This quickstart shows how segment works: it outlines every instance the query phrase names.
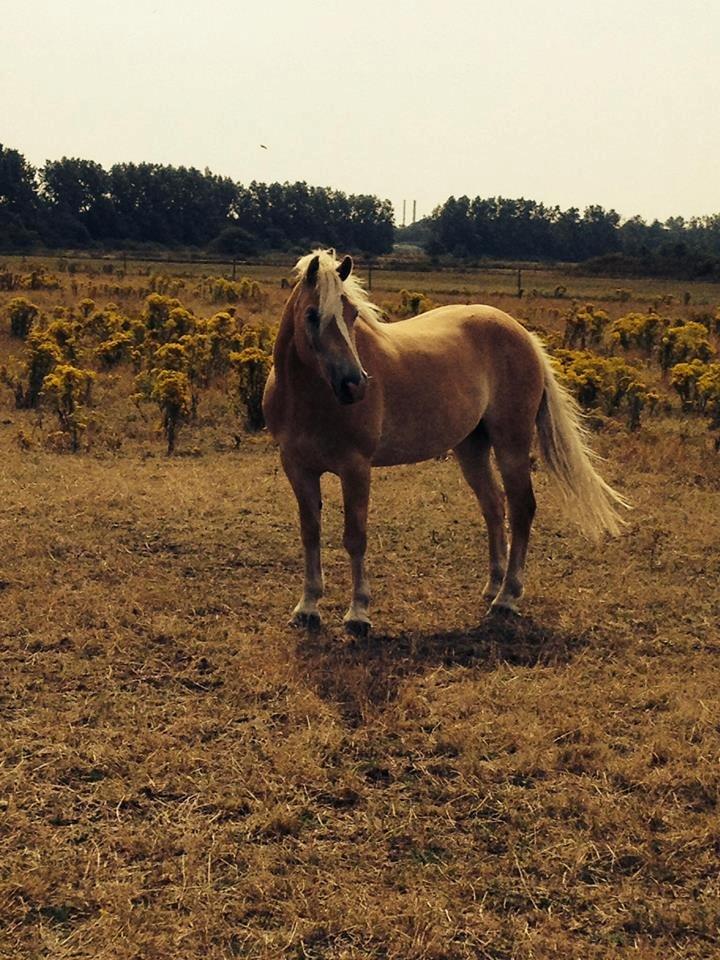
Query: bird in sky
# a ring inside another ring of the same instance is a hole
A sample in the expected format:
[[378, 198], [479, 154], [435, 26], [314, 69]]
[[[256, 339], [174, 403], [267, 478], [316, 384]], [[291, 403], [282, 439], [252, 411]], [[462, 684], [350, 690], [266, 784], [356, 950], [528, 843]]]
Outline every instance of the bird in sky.
[[263, 149], [267, 150], [269, 148], [264, 144], [260, 144], [260, 147]]

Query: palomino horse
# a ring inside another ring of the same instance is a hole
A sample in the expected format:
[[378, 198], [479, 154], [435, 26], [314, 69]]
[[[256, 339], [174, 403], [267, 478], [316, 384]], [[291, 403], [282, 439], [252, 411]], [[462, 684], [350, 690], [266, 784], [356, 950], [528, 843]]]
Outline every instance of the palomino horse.
[[[292, 625], [319, 627], [318, 603], [324, 589], [320, 549], [321, 511], [320, 476], [327, 471], [340, 476], [344, 506], [344, 545], [350, 557], [353, 584], [352, 601], [343, 621], [348, 632], [365, 635], [369, 628], [369, 590], [364, 561], [371, 467], [411, 463], [436, 457], [452, 449], [484, 515], [488, 530], [490, 571], [483, 596], [491, 602], [491, 611], [515, 611], [523, 590], [523, 569], [536, 505], [530, 475], [530, 453], [535, 427], [544, 460], [576, 518], [590, 535], [620, 532], [618, 509], [629, 504], [596, 473], [576, 403], [558, 382], [540, 341], [507, 314], [488, 306], [452, 304], [400, 322], [383, 324], [352, 272], [351, 257], [338, 262], [333, 251], [318, 250], [298, 260], [298, 280], [285, 307], [274, 350], [274, 366], [266, 386], [263, 404], [266, 423], [279, 444], [282, 463], [298, 502], [305, 561], [304, 592], [292, 615]], [[509, 505], [510, 550], [506, 542], [504, 500], [490, 464], [493, 448]]]

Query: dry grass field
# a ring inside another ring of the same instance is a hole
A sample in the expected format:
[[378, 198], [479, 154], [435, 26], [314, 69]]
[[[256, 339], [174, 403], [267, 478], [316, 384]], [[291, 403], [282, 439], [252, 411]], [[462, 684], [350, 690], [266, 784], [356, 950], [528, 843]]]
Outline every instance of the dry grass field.
[[[348, 640], [339, 624], [349, 596], [338, 483], [325, 480], [325, 626], [316, 634], [297, 633], [285, 625], [302, 583], [294, 502], [269, 438], [244, 434], [220, 385], [203, 396], [197, 421], [182, 428], [176, 457], [165, 457], [154, 412], [142, 417], [130, 400], [132, 372], [122, 368], [95, 384], [94, 419], [79, 454], [57, 452], [49, 413], [15, 409], [10, 389], [0, 388], [0, 725], [0, 957], [9, 960], [230, 960], [236, 958], [423, 960], [652, 960], [716, 958], [720, 955], [720, 461], [703, 419], [664, 409], [633, 433], [613, 418], [593, 438], [606, 476], [636, 506], [624, 537], [592, 546], [567, 524], [542, 468], [535, 475], [539, 507], [529, 558], [523, 618], [484, 619], [485, 533], [476, 507], [452, 459], [377, 471], [374, 479], [369, 546], [374, 632], [368, 640]], [[55, 290], [26, 291], [43, 310], [93, 293], [98, 303], [117, 298], [107, 277], [78, 274]], [[491, 299], [549, 333], [559, 330], [566, 301]], [[487, 301], [492, 291], [467, 276], [413, 278], [413, 285], [441, 303], [444, 288]], [[613, 283], [605, 280], [612, 317], [671, 292], [679, 316], [684, 291], [638, 284], [630, 304], [612, 301]], [[0, 293], [0, 364], [23, 352], [2, 318], [10, 293]], [[264, 316], [276, 316], [285, 294], [268, 275]], [[393, 301], [396, 279], [377, 274], [377, 300]], [[691, 305], [720, 299], [711, 289], [691, 287]], [[208, 315], [214, 309], [189, 293], [183, 302]], [[126, 310], [141, 309], [142, 297], [124, 293]]]

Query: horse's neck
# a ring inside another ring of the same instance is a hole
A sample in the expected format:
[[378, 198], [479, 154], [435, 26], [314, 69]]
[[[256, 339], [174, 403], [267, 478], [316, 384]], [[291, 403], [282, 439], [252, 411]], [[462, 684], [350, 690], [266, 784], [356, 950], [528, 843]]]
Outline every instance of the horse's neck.
[[275, 367], [281, 369], [286, 363], [288, 352], [292, 347], [294, 338], [294, 312], [291, 306], [291, 302], [289, 300], [285, 307], [273, 348], [273, 358]]

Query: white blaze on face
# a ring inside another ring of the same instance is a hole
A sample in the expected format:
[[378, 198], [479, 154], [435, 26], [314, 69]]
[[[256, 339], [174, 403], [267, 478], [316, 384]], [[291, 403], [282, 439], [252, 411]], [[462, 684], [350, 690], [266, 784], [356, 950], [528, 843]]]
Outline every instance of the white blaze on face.
[[335, 270], [320, 274], [318, 286], [319, 299], [320, 331], [324, 331], [329, 325], [334, 320], [341, 335], [347, 343], [354, 358], [362, 370], [362, 364], [351, 336], [345, 319], [342, 298], [343, 291], [342, 283]]

